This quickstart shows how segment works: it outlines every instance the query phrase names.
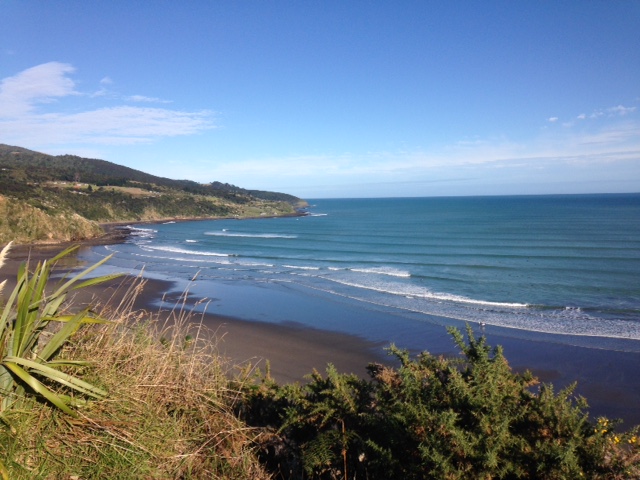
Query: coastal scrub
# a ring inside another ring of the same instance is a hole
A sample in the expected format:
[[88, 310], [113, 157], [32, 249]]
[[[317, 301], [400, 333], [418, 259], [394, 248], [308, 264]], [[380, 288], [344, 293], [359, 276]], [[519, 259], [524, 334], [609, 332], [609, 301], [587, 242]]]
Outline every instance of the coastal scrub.
[[361, 478], [378, 479], [398, 478], [409, 479], [527, 478], [534, 479], [595, 478], [610, 479], [637, 478], [640, 474], [640, 452], [637, 426], [624, 434], [613, 429], [619, 422], [601, 418], [594, 425], [588, 416], [586, 399], [573, 397], [573, 386], [555, 393], [552, 385], [542, 384], [528, 372], [521, 374], [513, 373], [500, 348], [491, 348], [468, 327], [466, 339], [456, 328], [448, 330], [463, 356], [455, 359], [434, 356], [425, 352], [413, 360], [407, 351], [391, 346], [389, 352], [401, 363], [398, 368], [377, 364], [369, 365], [370, 380], [339, 373], [329, 365], [325, 376], [313, 371], [305, 385], [279, 385], [267, 374], [245, 388], [245, 401], [238, 413], [250, 424], [261, 427], [266, 432], [258, 438], [261, 458], [278, 478], [351, 479]]

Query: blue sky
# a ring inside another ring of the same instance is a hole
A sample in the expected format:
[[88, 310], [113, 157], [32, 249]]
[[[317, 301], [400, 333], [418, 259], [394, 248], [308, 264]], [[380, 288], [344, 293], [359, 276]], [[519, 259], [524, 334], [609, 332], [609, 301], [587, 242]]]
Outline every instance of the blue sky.
[[110, 161], [161, 176], [206, 182], [221, 181], [247, 188], [287, 192], [305, 198], [626, 192], [640, 192], [640, 1], [397, 1], [111, 1], [107, 2], [0, 0], [0, 142], [54, 154], [70, 153]]

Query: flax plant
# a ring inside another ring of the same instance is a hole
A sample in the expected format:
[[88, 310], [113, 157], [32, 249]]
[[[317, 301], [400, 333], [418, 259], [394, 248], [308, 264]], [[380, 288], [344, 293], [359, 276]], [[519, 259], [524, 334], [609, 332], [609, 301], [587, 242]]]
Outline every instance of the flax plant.
[[[106, 303], [95, 307], [100, 316], [109, 320], [106, 324], [80, 329], [70, 342], [63, 346], [55, 358], [59, 364], [78, 365], [77, 359], [101, 358], [89, 369], [82, 370], [83, 380], [108, 390], [108, 401], [91, 403], [90, 408], [73, 408], [73, 403], [66, 405], [76, 416], [58, 415], [56, 410], [33, 395], [17, 402], [10, 413], [16, 432], [0, 431], [0, 461], [6, 461], [6, 469], [0, 463], [0, 480], [44, 478], [107, 478], [116, 480], [138, 478], [188, 479], [195, 478], [265, 480], [269, 478], [255, 456], [253, 446], [257, 432], [233, 415], [232, 404], [237, 401], [239, 393], [229, 385], [231, 367], [217, 352], [216, 334], [207, 330], [201, 321], [193, 321], [191, 312], [187, 311], [187, 291], [172, 311], [162, 309], [156, 313], [133, 310], [137, 295], [143, 290], [144, 281], [140, 279], [130, 284], [128, 279], [120, 285], [129, 284], [127, 291], [116, 294]], [[41, 355], [44, 341], [42, 337], [36, 354]], [[92, 321], [100, 320], [86, 312], [81, 312]], [[76, 281], [71, 289], [83, 285]]]
[[[109, 259], [108, 257], [73, 276], [65, 275], [58, 284], [50, 288], [52, 268], [58, 260], [74, 251], [78, 247], [70, 247], [49, 261], [39, 262], [31, 274], [26, 263], [20, 266], [15, 287], [0, 310], [0, 420], [11, 429], [8, 416], [18, 400], [26, 395], [34, 395], [70, 415], [76, 415], [72, 407], [80, 405], [82, 400], [59, 391], [64, 390], [72, 394], [79, 394], [83, 397], [104, 398], [107, 392], [65, 372], [70, 368], [87, 365], [82, 361], [63, 361], [54, 359], [57, 352], [77, 332], [81, 325], [92, 323], [105, 323], [106, 321], [86, 309], [72, 315], [64, 315], [61, 310], [69, 294], [80, 289], [110, 281], [120, 275], [116, 274], [81, 280]], [[0, 268], [3, 263], [11, 244], [0, 252]], [[58, 323], [60, 328], [53, 328]]]

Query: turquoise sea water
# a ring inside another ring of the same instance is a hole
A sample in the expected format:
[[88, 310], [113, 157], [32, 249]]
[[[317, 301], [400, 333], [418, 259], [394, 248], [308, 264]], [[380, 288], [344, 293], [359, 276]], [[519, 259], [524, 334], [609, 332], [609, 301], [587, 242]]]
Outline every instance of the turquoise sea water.
[[128, 243], [94, 248], [88, 257], [114, 253], [110, 269], [136, 273], [143, 267], [147, 276], [176, 281], [177, 292], [188, 286], [193, 295], [212, 299], [207, 308], [211, 312], [273, 322], [295, 321], [310, 326], [359, 334], [377, 340], [416, 343], [424, 323], [460, 324], [460, 320], [505, 329], [515, 335], [545, 335], [564, 341], [640, 351], [640, 194], [598, 195], [312, 200], [308, 216], [291, 218], [184, 222], [135, 227]]

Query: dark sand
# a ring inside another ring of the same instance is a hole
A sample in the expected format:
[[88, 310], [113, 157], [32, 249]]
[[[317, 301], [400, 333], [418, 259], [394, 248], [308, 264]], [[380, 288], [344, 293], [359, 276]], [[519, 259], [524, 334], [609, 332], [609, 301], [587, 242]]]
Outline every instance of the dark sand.
[[[264, 370], [268, 361], [272, 376], [279, 382], [291, 382], [304, 380], [304, 376], [316, 369], [323, 373], [328, 363], [332, 363], [340, 372], [355, 373], [361, 376], [366, 376], [366, 366], [372, 361], [385, 361], [387, 357], [382, 346], [352, 335], [318, 330], [292, 325], [276, 325], [250, 321], [207, 313], [193, 313], [189, 321], [202, 323], [211, 336], [217, 352], [239, 366], [250, 364]], [[188, 298], [183, 307], [166, 302], [161, 308], [150, 306], [171, 289], [171, 283], [153, 279], [145, 279], [144, 287], [133, 303], [134, 310], [144, 311], [160, 321], [181, 316], [175, 310], [183, 308], [188, 315], [197, 299]], [[33, 267], [40, 261], [50, 259], [65, 248], [58, 245], [17, 246], [10, 251], [8, 258], [0, 271], [0, 281], [7, 280], [4, 292], [5, 297], [14, 286], [19, 265], [27, 259]], [[132, 283], [138, 280], [134, 277], [124, 277], [99, 286], [87, 288], [77, 294], [72, 302], [74, 307], [98, 304], [116, 309]], [[60, 263], [60, 272], [79, 266], [72, 256]]]
[[[339, 371], [366, 375], [366, 366], [371, 362], [390, 362], [381, 345], [356, 336], [313, 329], [297, 325], [264, 323], [199, 312], [192, 317], [193, 321], [203, 323], [215, 338], [216, 350], [235, 364], [253, 364], [264, 370], [268, 359], [274, 379], [283, 382], [304, 381], [304, 376], [316, 369], [323, 372], [328, 363], [334, 364]], [[504, 331], [487, 327], [485, 332], [489, 345], [503, 345], [505, 356], [516, 371], [529, 369], [543, 381], [553, 383], [557, 390], [578, 381], [576, 393], [587, 398], [591, 417], [604, 416], [624, 419], [624, 429], [640, 423], [640, 353], [622, 352], [573, 346], [542, 340], [526, 340], [504, 335]], [[16, 247], [12, 250], [5, 265], [0, 271], [0, 281], [8, 277], [9, 282], [4, 291], [5, 296], [14, 282], [19, 263], [28, 258], [33, 266], [37, 261], [50, 258], [64, 248], [59, 246]], [[137, 297], [134, 308], [171, 319], [172, 304], [168, 304], [161, 310], [150, 305], [172, 289], [171, 283], [148, 279], [141, 295]], [[79, 304], [93, 302], [116, 305], [133, 278], [129, 277], [86, 291], [76, 299]], [[425, 349], [435, 354], [456, 354], [452, 341], [441, 326], [433, 325], [425, 339]], [[121, 241], [120, 235], [112, 232], [110, 237], [93, 241], [87, 245]], [[75, 266], [72, 257], [61, 266], [66, 269]], [[189, 299], [185, 304], [186, 311], [198, 299]]]

